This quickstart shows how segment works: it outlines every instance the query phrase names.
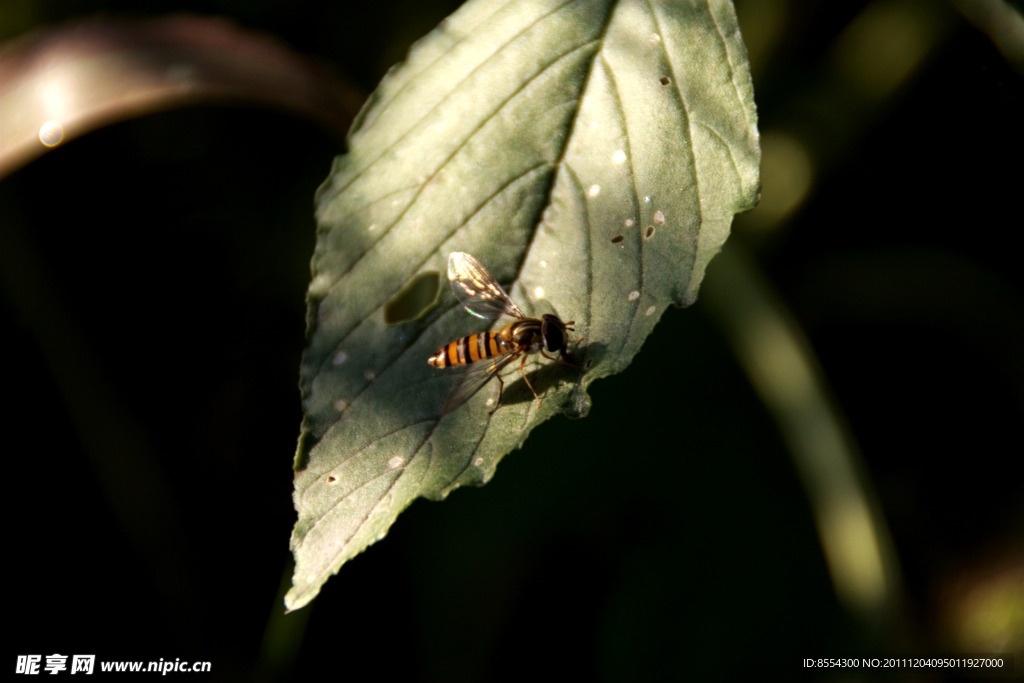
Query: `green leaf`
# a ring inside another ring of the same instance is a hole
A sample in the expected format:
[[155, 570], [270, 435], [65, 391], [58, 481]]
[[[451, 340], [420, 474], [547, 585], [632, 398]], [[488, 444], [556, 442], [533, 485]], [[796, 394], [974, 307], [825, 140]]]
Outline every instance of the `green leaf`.
[[[291, 538], [297, 566], [286, 604], [292, 610], [307, 604], [341, 564], [384, 535], [399, 513], [419, 495], [438, 500], [460, 485], [486, 483], [502, 456], [524, 441], [531, 429], [556, 413], [586, 414], [589, 383], [626, 368], [668, 304], [692, 304], [708, 261], [724, 242], [733, 214], [753, 207], [758, 193], [758, 135], [748, 66], [732, 5], [726, 0], [654, 2], [471, 1], [412, 49], [407, 62], [389, 73], [353, 125], [348, 154], [339, 158], [317, 197], [318, 237], [308, 298], [310, 344], [301, 367], [304, 418], [296, 460], [295, 503], [300, 516]], [[550, 306], [584, 338], [573, 350], [583, 372], [532, 355], [528, 375], [543, 400], [539, 409], [514, 363], [507, 372], [500, 408], [488, 415], [499, 385], [493, 381], [459, 409], [441, 417], [440, 408], [460, 371], [430, 367], [426, 359], [445, 343], [488, 326], [459, 307], [442, 279], [442, 296], [431, 297], [432, 273], [445, 273], [448, 254], [457, 250], [473, 254], [491, 271], [529, 316]], [[428, 308], [407, 312], [408, 296]]]

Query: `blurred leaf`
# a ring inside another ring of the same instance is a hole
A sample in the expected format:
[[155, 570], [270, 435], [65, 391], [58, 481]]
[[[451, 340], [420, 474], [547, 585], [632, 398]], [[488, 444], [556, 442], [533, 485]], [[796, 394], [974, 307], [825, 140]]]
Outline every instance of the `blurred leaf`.
[[954, 0], [954, 5], [964, 16], [969, 21], [990, 38], [995, 46], [1009, 63], [1020, 72], [1024, 73], [1024, 17], [1018, 9], [1002, 0]]
[[294, 110], [310, 116], [341, 135], [347, 129], [362, 98], [358, 91], [268, 36], [234, 27], [224, 20], [190, 16], [176, 16], [150, 20], [102, 19], [34, 32], [0, 47], [0, 178], [70, 139], [112, 123], [158, 111], [205, 102], [233, 100], [254, 101]]
[[[524, 440], [533, 427], [557, 413], [586, 414], [590, 382], [626, 368], [668, 304], [692, 304], [708, 261], [724, 242], [733, 215], [754, 205], [758, 189], [758, 138], [748, 65], [731, 4], [725, 0], [658, 2], [470, 2], [412, 49], [407, 62], [387, 76], [354, 123], [348, 156], [340, 157], [318, 196], [318, 239], [308, 297], [309, 346], [301, 368], [304, 418], [296, 460], [295, 503], [300, 516], [291, 538], [297, 567], [286, 603], [291, 610], [307, 604], [342, 563], [382, 537], [400, 512], [419, 495], [438, 500], [460, 485], [485, 483], [504, 454]], [[430, 368], [425, 360], [444, 343], [484, 328], [446, 292], [434, 309], [405, 324], [386, 324], [387, 304], [417, 278], [443, 271], [452, 251], [467, 251], [481, 260], [529, 315], [539, 299], [575, 324], [583, 340], [575, 354], [585, 373], [542, 360], [531, 364], [531, 381], [544, 400], [539, 410], [516, 369], [508, 372], [500, 408], [490, 417], [486, 400], [498, 396], [495, 382], [450, 415], [439, 410], [459, 371]]]

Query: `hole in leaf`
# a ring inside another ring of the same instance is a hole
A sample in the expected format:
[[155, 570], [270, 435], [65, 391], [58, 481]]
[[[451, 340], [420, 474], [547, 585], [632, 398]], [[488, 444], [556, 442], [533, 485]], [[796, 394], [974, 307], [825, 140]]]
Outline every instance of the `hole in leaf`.
[[655, 232], [655, 228], [652, 226], [648, 226], [645, 233], [645, 239], [649, 239], [653, 236]]
[[671, 84], [671, 80], [668, 76], [664, 76], [660, 78], [660, 82], [662, 86], [667, 86]]
[[384, 312], [384, 319], [387, 324], [394, 324], [408, 322], [416, 320], [424, 316], [437, 303], [440, 286], [440, 274], [436, 271], [428, 271], [415, 277], [390, 301], [386, 304]]
[[622, 234], [614, 236], [611, 240], [612, 244], [617, 244], [623, 241], [624, 237]]

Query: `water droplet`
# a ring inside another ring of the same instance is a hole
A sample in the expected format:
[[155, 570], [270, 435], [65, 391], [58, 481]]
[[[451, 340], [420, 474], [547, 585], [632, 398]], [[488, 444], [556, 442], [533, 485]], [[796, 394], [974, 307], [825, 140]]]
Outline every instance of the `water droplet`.
[[626, 160], [626, 153], [622, 150], [618, 150], [613, 153], [612, 157], [613, 163], [618, 164], [623, 164]]
[[595, 184], [590, 187], [588, 191], [588, 195], [593, 198], [593, 197], [597, 197], [600, 193], [601, 189], [599, 185]]
[[326, 483], [330, 485], [335, 485], [338, 481], [337, 477], [333, 475], [328, 475], [326, 479]]
[[338, 412], [342, 412], [347, 409], [349, 405], [347, 401], [343, 399], [338, 399], [334, 401], [333, 406]]
[[651, 201], [651, 196], [649, 195], [644, 197], [644, 202], [646, 203], [650, 203]]
[[376, 375], [374, 371], [370, 370], [366, 370], [363, 374], [364, 378], [368, 380], [368, 381], [372, 381], [376, 379]]
[[542, 260], [539, 264], [541, 267], [546, 268], [548, 264], [547, 263], [546, 261]]
[[38, 135], [40, 142], [47, 147], [54, 147], [58, 145], [63, 141], [64, 135], [64, 130], [61, 124], [56, 121], [46, 121], [41, 125]]
[[668, 76], [664, 76], [659, 79], [659, 81], [662, 86], [667, 86], [671, 84], [671, 80]]
[[614, 244], [618, 244], [622, 242], [624, 240], [624, 236], [620, 234], [615, 236], [611, 238], [611, 242]]
[[389, 469], [395, 469], [403, 465], [405, 461], [403, 457], [399, 456], [394, 456], [388, 460], [387, 464]]
[[660, 209], [654, 213], [652, 218], [655, 223], [659, 225], [663, 225], [665, 221], [665, 218], [663, 213]]
[[645, 239], [649, 239], [653, 236], [655, 232], [655, 228], [652, 226], [648, 226], [645, 233]]
[[639, 291], [633, 290], [635, 291], [630, 292], [628, 296], [628, 300], [633, 301], [639, 298], [640, 294]]
[[656, 307], [653, 305], [646, 310], [645, 315], [647, 316], [651, 316], [656, 311]]
[[545, 294], [543, 287], [537, 286], [534, 291], [534, 297], [537, 299], [543, 299]]
[[334, 365], [341, 365], [348, 359], [347, 352], [343, 350], [336, 351], [336, 353], [332, 361]]
[[479, 467], [483, 465], [484, 464], [484, 460], [482, 457], [478, 457], [474, 462], [475, 466]]
[[635, 223], [634, 219], [630, 218], [626, 218], [624, 222], [624, 226], [627, 228], [632, 227]]

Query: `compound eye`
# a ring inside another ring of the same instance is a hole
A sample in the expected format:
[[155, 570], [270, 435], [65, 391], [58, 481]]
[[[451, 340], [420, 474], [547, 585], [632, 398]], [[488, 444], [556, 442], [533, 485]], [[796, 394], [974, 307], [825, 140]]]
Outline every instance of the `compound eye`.
[[565, 340], [565, 336], [561, 325], [553, 321], [549, 320], [545, 317], [541, 329], [545, 350], [550, 353], [558, 352], [564, 348]]

